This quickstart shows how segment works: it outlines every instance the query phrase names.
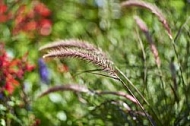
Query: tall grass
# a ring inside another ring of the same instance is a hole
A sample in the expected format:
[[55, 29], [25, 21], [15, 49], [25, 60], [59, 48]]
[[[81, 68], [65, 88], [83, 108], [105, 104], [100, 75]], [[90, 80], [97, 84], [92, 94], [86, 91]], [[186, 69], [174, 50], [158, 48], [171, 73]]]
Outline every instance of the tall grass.
[[[75, 58], [80, 59], [84, 61], [89, 62], [100, 68], [99, 75], [102, 75], [117, 80], [117, 84], [122, 84], [125, 89], [129, 94], [125, 92], [117, 91], [98, 91], [77, 85], [72, 85], [56, 86], [49, 89], [45, 92], [40, 95], [43, 96], [53, 92], [60, 91], [65, 91], [67, 90], [81, 93], [85, 93], [93, 95], [111, 95], [123, 97], [132, 102], [134, 109], [127, 107], [122, 111], [127, 110], [131, 118], [138, 118], [135, 120], [131, 119], [126, 121], [136, 122], [132, 124], [143, 125], [180, 125], [188, 123], [189, 101], [188, 91], [190, 82], [189, 77], [189, 73], [185, 69], [190, 69], [188, 64], [189, 59], [188, 55], [184, 62], [188, 63], [184, 69], [183, 63], [180, 60], [180, 59], [179, 52], [177, 48], [176, 42], [185, 26], [189, 22], [189, 18], [182, 26], [174, 38], [169, 23], [161, 10], [155, 5], [144, 1], [138, 0], [129, 0], [121, 3], [121, 7], [124, 9], [128, 9], [132, 7], [142, 8], [147, 10], [155, 15], [161, 23], [163, 27], [166, 31], [170, 39], [170, 43], [169, 44], [173, 47], [171, 51], [175, 54], [171, 59], [167, 68], [165, 68], [163, 68], [167, 66], [165, 59], [159, 51], [159, 45], [162, 43], [156, 44], [154, 37], [143, 19], [136, 15], [134, 16], [134, 20], [137, 26], [142, 32], [145, 36], [147, 43], [150, 47], [151, 53], [154, 58], [156, 69], [154, 66], [152, 71], [151, 70], [147, 70], [149, 66], [148, 65], [149, 60], [146, 59], [147, 52], [145, 52], [144, 46], [139, 35], [139, 41], [143, 54], [143, 58], [144, 68], [138, 71], [144, 71], [146, 80], [142, 83], [147, 86], [146, 91], [142, 91], [137, 84], [139, 81], [130, 78], [124, 71], [124, 69], [119, 68], [101, 49], [88, 42], [83, 40], [73, 39], [62, 40], [53, 42], [41, 47], [40, 50], [44, 53], [42, 58]], [[99, 106], [96, 108], [99, 109], [108, 103], [113, 104], [120, 107], [119, 100], [111, 101], [106, 101]], [[179, 67], [179, 73], [177, 73], [177, 69], [174, 63], [175, 57]], [[147, 73], [153, 74], [153, 70], [155, 70], [157, 75], [148, 75]], [[187, 52], [189, 55], [189, 50], [187, 46]], [[169, 70], [165, 73], [165, 69]], [[122, 101], [123, 104], [127, 102]], [[94, 108], [93, 112], [97, 110], [95, 109]], [[167, 72], [170, 70], [172, 72]], [[138, 33], [141, 35], [141, 32]], [[106, 108], [103, 109], [106, 111]]]

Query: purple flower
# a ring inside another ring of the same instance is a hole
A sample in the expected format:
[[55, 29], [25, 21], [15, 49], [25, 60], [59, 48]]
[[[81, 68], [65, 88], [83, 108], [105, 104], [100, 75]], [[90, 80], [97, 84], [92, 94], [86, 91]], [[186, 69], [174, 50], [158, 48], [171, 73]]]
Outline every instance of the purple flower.
[[43, 59], [40, 58], [38, 61], [39, 71], [40, 78], [43, 83], [48, 84], [49, 84], [49, 74], [48, 69]]
[[0, 93], [0, 100], [3, 100], [4, 96], [4, 95], [1, 91]]

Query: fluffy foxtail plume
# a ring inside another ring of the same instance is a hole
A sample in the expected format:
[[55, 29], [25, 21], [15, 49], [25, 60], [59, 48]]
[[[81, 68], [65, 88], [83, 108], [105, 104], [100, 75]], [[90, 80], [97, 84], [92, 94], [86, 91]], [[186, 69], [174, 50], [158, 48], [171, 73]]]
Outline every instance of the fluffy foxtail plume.
[[93, 44], [88, 43], [85, 41], [74, 39], [70, 39], [66, 40], [59, 40], [52, 43], [47, 44], [44, 46], [40, 47], [39, 51], [44, 50], [55, 48], [64, 47], [64, 48], [69, 47], [73, 47], [82, 48], [88, 50], [94, 51], [95, 50], [99, 50], [92, 45]]
[[133, 97], [130, 95], [123, 92], [114, 92], [108, 91], [92, 90], [87, 88], [86, 86], [77, 84], [68, 84], [64, 85], [54, 86], [50, 88], [41, 94], [40, 94], [38, 98], [42, 97], [51, 93], [61, 91], [70, 91], [82, 93], [85, 93], [97, 95], [113, 95], [122, 97], [129, 100], [134, 103], [137, 104], [138, 104], [137, 100]]
[[155, 16], [156, 14], [156, 18], [157, 16], [160, 22], [161, 22], [163, 26], [166, 30], [168, 35], [170, 38], [171, 39], [173, 39], [172, 35], [171, 30], [167, 21], [164, 15], [158, 7], [150, 3], [140, 0], [127, 0], [129, 1], [122, 2], [121, 5], [123, 7], [132, 7], [134, 6], [144, 8], [150, 10]]
[[159, 54], [158, 56], [158, 51], [154, 43], [147, 27], [147, 26], [143, 20], [137, 16], [134, 17], [134, 18], [139, 28], [142, 30], [146, 37], [148, 42], [149, 42], [151, 50], [154, 56], [155, 60], [156, 63], [159, 68], [161, 63], [160, 61]]
[[117, 75], [115, 72], [113, 65], [113, 62], [108, 59], [101, 49], [95, 47], [95, 46], [84, 41], [76, 40], [73, 39], [69, 40], [62, 40], [62, 41], [48, 44], [40, 48], [41, 51], [45, 50], [47, 53], [43, 55], [43, 58], [50, 58], [54, 57], [67, 58], [78, 58], [92, 63], [99, 67], [104, 71], [106, 72], [111, 76], [115, 78]]
[[46, 91], [41, 94], [40, 94], [39, 98], [44, 96], [53, 92], [62, 91], [66, 91], [81, 92], [86, 93], [90, 92], [90, 90], [84, 86], [76, 84], [67, 84], [69, 85], [65, 85], [55, 86], [50, 88]]

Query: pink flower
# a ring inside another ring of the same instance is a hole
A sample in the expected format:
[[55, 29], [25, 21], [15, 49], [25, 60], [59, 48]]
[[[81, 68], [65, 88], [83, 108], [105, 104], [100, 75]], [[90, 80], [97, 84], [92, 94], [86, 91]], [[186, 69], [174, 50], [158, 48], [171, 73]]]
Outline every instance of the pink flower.
[[40, 34], [46, 36], [50, 34], [52, 30], [52, 24], [50, 20], [44, 19], [40, 21], [40, 29], [39, 30]]

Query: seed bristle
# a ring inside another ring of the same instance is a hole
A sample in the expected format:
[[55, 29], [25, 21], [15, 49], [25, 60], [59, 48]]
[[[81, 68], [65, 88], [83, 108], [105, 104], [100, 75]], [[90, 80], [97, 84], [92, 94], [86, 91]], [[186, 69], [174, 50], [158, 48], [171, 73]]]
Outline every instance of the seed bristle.
[[160, 22], [161, 22], [163, 26], [166, 30], [168, 35], [170, 38], [171, 39], [173, 39], [172, 36], [171, 30], [167, 21], [164, 15], [160, 9], [155, 5], [141, 0], [129, 0], [124, 2], [123, 3], [122, 1], [121, 6], [126, 7], [130, 7], [135, 6], [144, 8], [150, 10], [155, 16], [156, 14], [156, 18], [157, 16]]
[[77, 39], [68, 39], [66, 40], [59, 40], [52, 43], [47, 44], [41, 47], [40, 48], [39, 50], [41, 51], [53, 48], [66, 47], [64, 48], [69, 47], [85, 48], [87, 50], [91, 50], [95, 51], [93, 50], [98, 50], [98, 48], [94, 47], [92, 44], [88, 43], [85, 41]]
[[148, 42], [149, 42], [151, 50], [154, 56], [155, 60], [156, 63], [159, 68], [161, 64], [161, 62], [159, 56], [158, 51], [156, 47], [155, 43], [154, 43], [150, 33], [146, 24], [140, 17], [136, 16], [134, 17], [136, 22], [138, 26], [142, 31], [145, 35]]
[[[116, 76], [116, 74], [113, 66], [113, 62], [108, 59], [101, 49], [97, 48], [91, 44], [88, 43], [83, 41], [75, 41], [72, 39], [71, 44], [69, 44], [69, 40], [63, 40], [59, 42], [51, 43], [46, 45], [39, 49], [41, 50], [45, 50], [48, 52], [42, 56], [44, 57], [42, 58], [51, 58], [56, 57], [69, 58], [78, 58], [92, 63], [99, 67], [104, 71], [109, 73], [110, 75], [115, 76]], [[74, 43], [77, 43], [77, 45], [74, 45]], [[82, 45], [79, 44], [83, 43], [82, 44]], [[73, 46], [70, 46], [71, 45]]]

